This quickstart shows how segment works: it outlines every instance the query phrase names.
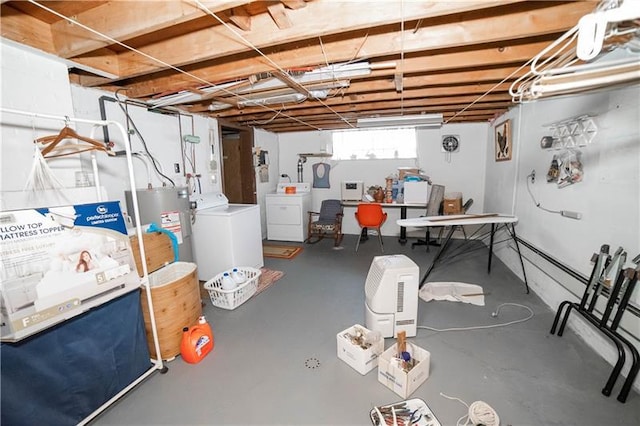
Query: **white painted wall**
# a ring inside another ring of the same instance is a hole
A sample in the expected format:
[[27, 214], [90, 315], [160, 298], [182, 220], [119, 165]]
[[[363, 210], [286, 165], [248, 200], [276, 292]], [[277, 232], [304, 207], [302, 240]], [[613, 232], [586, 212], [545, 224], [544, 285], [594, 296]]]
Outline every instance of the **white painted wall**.
[[[69, 84], [67, 66], [55, 58], [31, 50], [2, 42], [2, 107], [39, 113], [95, 120], [101, 120], [98, 99], [104, 95], [114, 97], [109, 93]], [[33, 164], [34, 138], [57, 134], [66, 122], [25, 117], [2, 113], [1, 173], [0, 190], [14, 192], [23, 190]], [[163, 172], [179, 186], [186, 186], [180, 141], [181, 137], [177, 117], [148, 112], [145, 108], [130, 106], [129, 112]], [[182, 135], [194, 134], [200, 137], [201, 143], [195, 145], [195, 173], [201, 175], [200, 186], [192, 179], [190, 187], [193, 191], [209, 192], [220, 190], [219, 166], [215, 172], [210, 171], [211, 160], [215, 159], [219, 163], [220, 152], [217, 120], [194, 115], [192, 128], [191, 117], [181, 116]], [[111, 157], [98, 152], [99, 175], [101, 183], [106, 189], [109, 200], [120, 200], [122, 208], [126, 209], [124, 190], [130, 188], [128, 168], [124, 157]], [[46, 160], [55, 175], [66, 187], [75, 187], [75, 172], [80, 171], [92, 172], [88, 153], [77, 156], [72, 156]], [[149, 182], [154, 186], [162, 186], [162, 179], [154, 172], [150, 179], [143, 161], [134, 158], [134, 177], [138, 188], [145, 188]], [[107, 119], [116, 121], [126, 128], [127, 123], [124, 114], [116, 103], [106, 102]], [[115, 144], [114, 150], [124, 150], [123, 136], [113, 125], [110, 129], [110, 138]], [[78, 133], [89, 137], [92, 125], [71, 123]], [[140, 138], [132, 135], [132, 151], [143, 151]], [[14, 200], [14, 196], [5, 192], [0, 200]], [[181, 173], [174, 173], [174, 163], [180, 163]], [[102, 140], [102, 132], [99, 128], [94, 138]], [[187, 163], [187, 171], [193, 173], [193, 168]], [[215, 181], [210, 177], [215, 174]]]
[[[629, 260], [640, 253], [640, 101], [640, 85], [631, 87], [523, 104], [497, 121], [510, 118], [513, 124], [514, 160], [506, 162], [494, 162], [493, 142], [487, 144], [485, 210], [513, 212], [520, 218], [516, 229], [519, 236], [560, 261], [588, 277], [592, 268], [590, 257], [603, 244], [610, 244], [612, 254], [620, 245], [628, 252]], [[584, 177], [582, 182], [560, 189], [555, 184], [547, 183], [545, 177], [555, 151], [541, 149], [540, 142], [542, 136], [551, 134], [546, 124], [583, 114], [593, 115], [598, 128], [597, 136], [591, 145], [581, 148]], [[584, 291], [584, 285], [562, 273], [528, 250], [523, 250], [527, 260], [525, 265], [530, 287], [555, 310], [563, 299], [577, 301]], [[572, 315], [570, 325], [599, 353], [612, 364], [618, 356], [612, 345], [577, 315]], [[547, 212], [536, 207], [527, 190], [526, 177], [532, 170], [536, 170], [536, 180], [530, 189], [543, 207], [554, 210], [570, 210], [582, 213], [582, 219], [578, 221]], [[640, 320], [627, 312], [621, 325], [623, 334], [640, 348]], [[498, 254], [518, 276], [522, 276], [519, 262], [513, 248], [498, 250]], [[640, 291], [636, 290], [633, 300], [640, 307]]]
[[[66, 65], [47, 56], [18, 48], [3, 41], [0, 45], [1, 62], [0, 67], [2, 88], [1, 93], [1, 106], [5, 108], [63, 116], [73, 116], [73, 107]], [[2, 112], [2, 137], [0, 153], [2, 167], [0, 173], [0, 191], [22, 191], [32, 168], [34, 148], [33, 140], [39, 137], [57, 134], [65, 125], [64, 121], [58, 121], [19, 116]], [[57, 178], [65, 185], [75, 185], [75, 170], [79, 170], [79, 158], [68, 157], [49, 161], [50, 166]]]
[[276, 134], [257, 129], [254, 129], [254, 148], [268, 151], [269, 165], [269, 175], [268, 182], [262, 182], [258, 174], [258, 170], [256, 167], [256, 179], [257, 201], [260, 206], [262, 236], [264, 240], [267, 236], [265, 199], [266, 194], [274, 192], [279, 181], [280, 172], [279, 163], [279, 150], [278, 137]]
[[[417, 129], [418, 155], [417, 160], [324, 160], [332, 166], [330, 173], [330, 189], [312, 189], [312, 203], [314, 211], [319, 211], [321, 201], [330, 198], [341, 199], [340, 187], [341, 181], [362, 180], [367, 188], [373, 185], [385, 186], [385, 177], [397, 173], [398, 167], [419, 167], [431, 178], [433, 183], [445, 185], [446, 192], [462, 192], [464, 199], [473, 198], [475, 202], [470, 212], [483, 212], [484, 166], [488, 124], [453, 124], [444, 126], [440, 129]], [[332, 131], [318, 131], [316, 132], [299, 132], [279, 134], [279, 160], [281, 173], [290, 175], [292, 181], [297, 182], [297, 169], [298, 153], [319, 152], [323, 149], [332, 152]], [[449, 163], [445, 154], [441, 151], [441, 137], [448, 134], [460, 135], [461, 141], [460, 151], [451, 155]], [[388, 209], [388, 218], [382, 229], [383, 235], [399, 235], [399, 228], [395, 221], [400, 218], [399, 209]], [[353, 215], [355, 208], [345, 208], [345, 217], [343, 223], [343, 232], [347, 234], [359, 234], [359, 229]], [[321, 161], [321, 158], [310, 157], [304, 165], [303, 182], [313, 182], [312, 165]], [[407, 217], [423, 216], [425, 211], [420, 209], [408, 209]], [[417, 235], [422, 235], [423, 231], [412, 231]]]
[[[220, 191], [220, 174], [219, 159], [220, 151], [217, 121], [200, 116], [193, 116], [193, 124], [190, 116], [181, 115], [179, 123], [177, 116], [150, 112], [141, 107], [130, 105], [127, 110], [142, 138], [135, 132], [131, 137], [131, 152], [144, 152], [143, 138], [149, 151], [158, 162], [160, 171], [174, 182], [176, 186], [187, 186], [187, 179], [183, 173], [201, 174], [198, 185], [198, 179], [190, 179], [189, 186], [191, 193]], [[122, 206], [126, 209], [124, 191], [129, 189], [128, 172], [125, 157], [111, 157], [100, 155], [99, 160], [100, 179], [108, 190], [109, 198], [121, 200]], [[102, 95], [114, 99], [113, 93], [71, 85], [73, 98], [75, 117], [100, 120], [99, 99]], [[161, 177], [151, 166], [149, 174], [144, 161], [134, 158], [133, 163], [136, 188], [146, 188], [149, 183], [154, 187], [165, 185], [172, 186], [168, 179]], [[195, 150], [195, 172], [187, 160], [183, 166], [181, 142], [183, 135], [194, 134], [200, 138], [200, 144], [183, 144], [188, 151], [192, 146]], [[120, 123], [127, 129], [127, 121], [121, 108], [115, 102], [105, 102], [106, 118]], [[114, 151], [125, 150], [123, 138], [116, 128], [109, 128], [109, 139], [115, 143]], [[218, 166], [215, 172], [211, 170], [210, 163], [213, 158], [217, 161]], [[173, 166], [178, 163], [181, 171], [176, 173]], [[85, 135], [90, 131], [89, 127], [83, 126]], [[133, 131], [133, 125], [129, 124], [129, 128]], [[214, 182], [210, 176], [216, 175]], [[99, 140], [104, 137], [99, 133]]]

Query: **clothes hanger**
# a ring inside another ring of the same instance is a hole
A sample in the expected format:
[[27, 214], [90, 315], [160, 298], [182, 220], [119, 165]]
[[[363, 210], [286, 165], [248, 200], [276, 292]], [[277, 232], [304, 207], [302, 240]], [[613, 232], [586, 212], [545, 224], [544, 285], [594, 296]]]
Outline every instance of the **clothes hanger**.
[[[41, 152], [42, 156], [47, 158], [51, 158], [77, 154], [86, 151], [97, 150], [105, 152], [109, 155], [116, 155], [112, 151], [108, 149], [104, 144], [91, 138], [79, 135], [73, 128], [69, 127], [68, 119], [65, 123], [65, 127], [56, 135], [51, 135], [38, 138], [35, 141], [39, 143], [48, 144]], [[46, 156], [53, 151], [64, 139], [76, 139], [87, 143], [89, 145], [65, 145], [63, 150], [73, 150], [68, 152]]]

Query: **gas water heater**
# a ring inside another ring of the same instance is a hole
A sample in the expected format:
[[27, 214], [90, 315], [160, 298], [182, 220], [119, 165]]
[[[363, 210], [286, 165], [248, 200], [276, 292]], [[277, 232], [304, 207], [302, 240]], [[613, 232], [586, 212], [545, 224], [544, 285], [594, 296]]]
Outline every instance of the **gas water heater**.
[[[185, 262], [193, 262], [191, 217], [192, 215], [191, 204], [189, 200], [187, 187], [162, 187], [147, 189], [137, 189], [136, 192], [142, 225], [146, 225], [154, 222], [160, 227], [173, 232], [177, 237], [179, 252], [179, 260]], [[133, 212], [132, 192], [128, 189], [125, 193], [127, 212]], [[130, 213], [135, 226], [135, 217]]]

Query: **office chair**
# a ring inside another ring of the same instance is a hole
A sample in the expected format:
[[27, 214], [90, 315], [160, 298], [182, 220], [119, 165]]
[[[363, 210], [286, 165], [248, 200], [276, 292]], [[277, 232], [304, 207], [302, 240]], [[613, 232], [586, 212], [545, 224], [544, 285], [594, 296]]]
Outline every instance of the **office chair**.
[[[387, 219], [387, 213], [383, 212], [381, 205], [376, 203], [359, 203], [355, 214], [356, 220], [361, 228], [372, 228], [377, 230], [378, 237], [382, 253], [384, 253], [383, 243], [381, 233], [381, 227]], [[360, 237], [358, 237], [355, 251], [357, 252], [360, 244]]]
[[[308, 211], [308, 237], [305, 242], [309, 244], [314, 244], [320, 241], [326, 236], [330, 235], [335, 239], [334, 246], [339, 247], [343, 238], [341, 227], [343, 215], [343, 208], [340, 200], [332, 199], [322, 200], [320, 212]], [[313, 237], [317, 237], [316, 241], [312, 241]]]
[[[445, 186], [434, 184], [431, 189], [430, 195], [427, 204], [426, 216], [437, 216], [442, 215]], [[441, 245], [435, 240], [431, 240], [430, 235], [430, 227], [426, 227], [425, 240], [418, 239], [415, 243], [412, 243], [412, 249], [417, 246], [427, 245], [427, 253], [430, 245], [437, 246]]]

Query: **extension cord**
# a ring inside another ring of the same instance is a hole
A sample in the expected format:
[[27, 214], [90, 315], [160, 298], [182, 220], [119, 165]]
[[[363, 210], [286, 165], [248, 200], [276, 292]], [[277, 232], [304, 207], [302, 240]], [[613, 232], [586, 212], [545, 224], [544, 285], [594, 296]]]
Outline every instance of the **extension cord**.
[[560, 213], [562, 216], [578, 220], [582, 219], [581, 218], [581, 214], [577, 212], [569, 211], [562, 210]]
[[[482, 401], [476, 401], [469, 405], [459, 398], [446, 395], [440, 391], [440, 395], [445, 398], [458, 401], [468, 408], [468, 412], [464, 416], [460, 417], [456, 423], [456, 426], [467, 426], [470, 421], [473, 426], [499, 426], [500, 420], [496, 411], [488, 404]], [[463, 421], [464, 419], [464, 423], [460, 423]]]

